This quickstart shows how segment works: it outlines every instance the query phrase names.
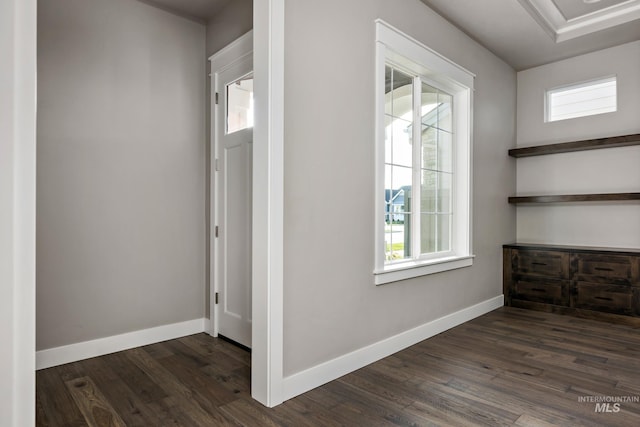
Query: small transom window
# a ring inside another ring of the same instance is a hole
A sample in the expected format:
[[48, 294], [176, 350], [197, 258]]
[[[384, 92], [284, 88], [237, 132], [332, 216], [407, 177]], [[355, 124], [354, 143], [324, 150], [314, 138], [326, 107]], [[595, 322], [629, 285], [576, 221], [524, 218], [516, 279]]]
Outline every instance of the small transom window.
[[240, 79], [232, 83], [227, 86], [227, 96], [226, 133], [229, 134], [245, 129], [253, 127], [254, 122], [253, 76], [248, 76]]
[[617, 86], [616, 76], [551, 89], [546, 92], [546, 121], [551, 122], [617, 111]]

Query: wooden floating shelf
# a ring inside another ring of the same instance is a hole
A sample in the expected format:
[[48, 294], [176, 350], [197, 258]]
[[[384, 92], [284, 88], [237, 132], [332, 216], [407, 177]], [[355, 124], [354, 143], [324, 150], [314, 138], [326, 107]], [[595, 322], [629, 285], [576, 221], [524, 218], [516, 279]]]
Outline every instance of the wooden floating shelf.
[[569, 142], [535, 146], [512, 149], [508, 151], [509, 155], [516, 158], [571, 152], [606, 148], [623, 147], [625, 146], [640, 145], [640, 134], [633, 134], [621, 136], [586, 140]]
[[550, 195], [528, 196], [514, 196], [508, 198], [508, 202], [512, 204], [525, 203], [553, 203], [576, 202], [618, 201], [625, 201], [640, 200], [640, 193], [607, 193], [603, 194], [590, 194], [568, 195]]

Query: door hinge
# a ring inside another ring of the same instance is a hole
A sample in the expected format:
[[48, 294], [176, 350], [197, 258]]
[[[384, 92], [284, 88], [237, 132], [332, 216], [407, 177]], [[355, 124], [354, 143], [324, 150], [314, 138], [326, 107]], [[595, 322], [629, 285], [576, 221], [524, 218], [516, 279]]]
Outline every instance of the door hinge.
[[219, 235], [219, 226], [215, 226], [214, 232], [214, 236], [217, 238]]
[[219, 159], [216, 158], [215, 161], [215, 171], [219, 171], [220, 170], [219, 167]]
[[217, 291], [215, 294], [215, 304], [218, 304], [219, 302], [219, 294]]
[[215, 95], [215, 104], [217, 105], [219, 102], [219, 93], [216, 92]]

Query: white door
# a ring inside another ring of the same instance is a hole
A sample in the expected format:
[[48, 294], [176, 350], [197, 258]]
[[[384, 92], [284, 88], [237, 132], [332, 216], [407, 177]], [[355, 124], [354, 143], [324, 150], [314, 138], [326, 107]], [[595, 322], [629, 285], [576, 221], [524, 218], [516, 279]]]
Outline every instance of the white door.
[[214, 308], [217, 319], [217, 333], [251, 348], [251, 321], [252, 233], [251, 229], [252, 215], [252, 150], [253, 128], [253, 94], [252, 55], [246, 55], [215, 75], [215, 83], [217, 102], [215, 106], [215, 158], [214, 170], [216, 222], [214, 226], [215, 252], [217, 303]]

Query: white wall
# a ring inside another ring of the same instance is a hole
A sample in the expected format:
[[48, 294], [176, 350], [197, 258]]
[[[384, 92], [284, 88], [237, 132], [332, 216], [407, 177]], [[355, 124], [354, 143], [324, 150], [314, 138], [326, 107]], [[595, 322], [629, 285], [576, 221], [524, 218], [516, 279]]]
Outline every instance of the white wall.
[[2, 348], [0, 352], [0, 424], [9, 427], [32, 426], [35, 422], [35, 197], [36, 155], [35, 151], [36, 79], [36, 0], [10, 0], [0, 2], [0, 110], [0, 340]]
[[37, 346], [40, 350], [203, 317], [205, 309], [205, 26], [132, 0], [40, 0], [38, 14], [38, 68], [39, 100], [38, 104], [37, 317]]
[[[640, 40], [612, 48], [518, 72], [517, 146], [523, 146], [640, 133]], [[517, 209], [517, 241], [522, 242], [640, 248], [640, 204], [636, 202], [608, 202], [541, 205], [519, 205]], [[517, 191], [519, 195], [636, 192], [640, 190], [640, 146], [633, 146], [517, 159]], [[612, 113], [548, 123], [544, 122], [544, 94], [547, 89], [576, 82], [589, 80], [616, 74], [618, 81], [618, 111]]]
[[[515, 191], [515, 162], [505, 154], [515, 143], [516, 73], [507, 65], [417, 0], [328, 0], [324, 1], [300, 0], [285, 3], [285, 160], [284, 373], [288, 376], [483, 301], [502, 294], [502, 268], [501, 245], [515, 239], [515, 209], [507, 204], [506, 196]], [[473, 235], [475, 259], [472, 267], [375, 287], [373, 278], [374, 260], [374, 92], [375, 18], [381, 18], [477, 75], [474, 94]]]

